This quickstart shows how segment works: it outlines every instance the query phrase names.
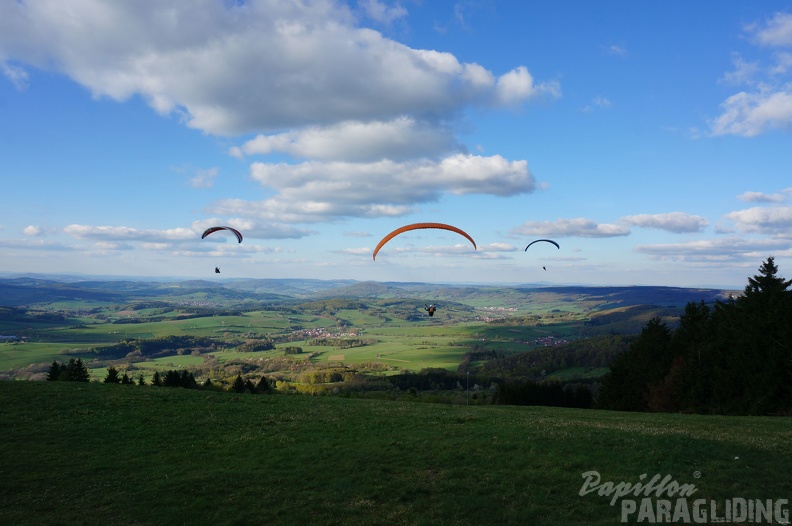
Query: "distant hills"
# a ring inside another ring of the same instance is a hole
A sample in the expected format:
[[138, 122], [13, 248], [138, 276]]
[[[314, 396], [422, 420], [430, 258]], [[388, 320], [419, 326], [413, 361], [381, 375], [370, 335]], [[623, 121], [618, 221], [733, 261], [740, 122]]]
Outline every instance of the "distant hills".
[[413, 299], [420, 302], [453, 302], [482, 305], [492, 301], [502, 306], [523, 304], [527, 301], [545, 303], [549, 301], [576, 303], [586, 310], [600, 310], [638, 305], [651, 305], [667, 307], [681, 307], [691, 301], [711, 303], [742, 293], [736, 290], [650, 286], [615, 286], [464, 285], [343, 280], [290, 279], [194, 280], [170, 281], [139, 279], [83, 279], [26, 276], [28, 277], [0, 278], [0, 306], [21, 306], [45, 303], [76, 301], [90, 301], [121, 303], [144, 299], [178, 300], [199, 296], [221, 303], [244, 302], [258, 302], [274, 304], [333, 298], [380, 299]]

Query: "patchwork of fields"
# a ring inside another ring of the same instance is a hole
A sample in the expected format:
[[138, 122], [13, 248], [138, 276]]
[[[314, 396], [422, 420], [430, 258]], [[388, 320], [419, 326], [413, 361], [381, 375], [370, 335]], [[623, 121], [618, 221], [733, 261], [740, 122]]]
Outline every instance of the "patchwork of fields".
[[[299, 294], [295, 280], [289, 280], [289, 294], [277, 295], [277, 283], [269, 279], [266, 291], [252, 285], [216, 284], [85, 283], [71, 284], [25, 280], [0, 280], [0, 370], [5, 377], [41, 379], [52, 361], [81, 357], [95, 379], [102, 379], [109, 364], [147, 380], [156, 371], [203, 366], [205, 370], [219, 370], [230, 364], [270, 363], [268, 373], [289, 377], [290, 363], [373, 371], [382, 374], [437, 368], [456, 371], [472, 351], [478, 364], [484, 356], [505, 356], [609, 333], [636, 333], [652, 317], [661, 317], [672, 325], [686, 302], [722, 298], [724, 291], [638, 287], [604, 288], [567, 287], [545, 288], [448, 286], [409, 284], [400, 289], [398, 284], [341, 284]], [[176, 336], [212, 339], [209, 348], [174, 348], [147, 355], [136, 353], [109, 359], [99, 349], [126, 341], [155, 340]], [[548, 371], [560, 378], [589, 377], [606, 371], [572, 368], [565, 371]], [[423, 307], [427, 301], [440, 305], [435, 317], [427, 316]], [[272, 342], [271, 348], [251, 351], [249, 343]], [[285, 358], [285, 348], [302, 350]], [[365, 291], [365, 298], [355, 295]]]

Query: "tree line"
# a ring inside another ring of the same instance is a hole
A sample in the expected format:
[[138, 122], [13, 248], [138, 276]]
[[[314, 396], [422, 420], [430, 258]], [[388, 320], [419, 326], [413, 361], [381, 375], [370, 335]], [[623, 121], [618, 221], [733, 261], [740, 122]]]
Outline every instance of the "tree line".
[[792, 293], [789, 289], [792, 281], [781, 278], [773, 257], [769, 257], [759, 268], [759, 274], [749, 278], [741, 296], [724, 301], [718, 301], [711, 307], [702, 301], [688, 303], [677, 327], [673, 331], [658, 318], [650, 320], [628, 350], [617, 357], [611, 365], [611, 371], [603, 378], [596, 401], [596, 407], [616, 410], [751, 415], [792, 414]]
[[[157, 387], [178, 387], [188, 389], [201, 389], [219, 391], [228, 391], [240, 393], [263, 394], [271, 394], [273, 390], [268, 378], [262, 376], [256, 384], [250, 379], [244, 379], [239, 373], [227, 390], [221, 384], [212, 382], [208, 377], [201, 385], [197, 381], [193, 373], [186, 370], [169, 370], [162, 374], [158, 370], [154, 373], [150, 385]], [[126, 384], [130, 385], [135, 383], [125, 372], [121, 374], [115, 367], [110, 366], [102, 383], [115, 384]], [[147, 385], [142, 374], [138, 377], [137, 385]]]

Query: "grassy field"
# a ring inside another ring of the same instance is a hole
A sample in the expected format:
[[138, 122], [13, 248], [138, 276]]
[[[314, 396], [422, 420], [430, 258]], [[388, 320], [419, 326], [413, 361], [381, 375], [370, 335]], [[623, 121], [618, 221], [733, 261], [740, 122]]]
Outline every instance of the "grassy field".
[[619, 523], [622, 505], [594, 492], [580, 496], [584, 472], [597, 471], [604, 481], [637, 483], [641, 474], [671, 476], [679, 484], [695, 484], [693, 499], [715, 499], [722, 508], [726, 499], [789, 499], [792, 495], [792, 421], [788, 418], [637, 414], [535, 407], [461, 406], [324, 397], [250, 395], [122, 385], [0, 381], [0, 496], [0, 524], [29, 525], [68, 524], [158, 525], [163, 524], [354, 524], [457, 525], [461, 524], [606, 525]]

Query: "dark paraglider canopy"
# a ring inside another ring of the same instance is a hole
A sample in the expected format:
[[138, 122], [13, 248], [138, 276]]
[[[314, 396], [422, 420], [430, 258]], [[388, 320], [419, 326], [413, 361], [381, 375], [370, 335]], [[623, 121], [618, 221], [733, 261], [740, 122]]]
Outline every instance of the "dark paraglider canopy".
[[475, 249], [477, 248], [476, 244], [472, 237], [462, 230], [454, 226], [441, 223], [425, 222], [427, 223], [417, 223], [408, 225], [398, 228], [387, 235], [380, 241], [374, 250], [373, 255], [373, 259], [376, 260], [377, 253], [385, 244], [393, 238], [402, 233], [418, 229], [439, 229], [451, 231], [460, 234], [469, 240]]
[[201, 238], [204, 239], [209, 235], [215, 232], [222, 230], [227, 230], [233, 233], [236, 237], [239, 243], [241, 243], [243, 239], [242, 234], [237, 230], [231, 227], [225, 226], [214, 226], [216, 227], [211, 227], [205, 230]]
[[526, 246], [525, 251], [527, 251], [530, 246], [536, 243], [541, 242], [546, 242], [550, 243], [554, 245], [559, 249], [560, 249], [560, 247], [558, 243], [552, 240], [548, 239], [538, 239], [533, 241]]

